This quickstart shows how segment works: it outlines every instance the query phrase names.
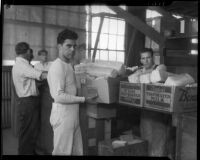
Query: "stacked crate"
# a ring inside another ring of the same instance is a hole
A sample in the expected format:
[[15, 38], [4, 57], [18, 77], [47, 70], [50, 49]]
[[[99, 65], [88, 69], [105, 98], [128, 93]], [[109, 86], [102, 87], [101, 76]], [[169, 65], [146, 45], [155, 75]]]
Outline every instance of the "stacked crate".
[[99, 103], [89, 104], [90, 103], [86, 104], [87, 122], [87, 128], [86, 132], [87, 138], [86, 139], [87, 146], [86, 144], [87, 150], [87, 155], [97, 155], [98, 153], [98, 143], [103, 140], [107, 139], [111, 139], [111, 126], [112, 118], [116, 116], [116, 110], [114, 106], [116, 105], [112, 104], [101, 104]]

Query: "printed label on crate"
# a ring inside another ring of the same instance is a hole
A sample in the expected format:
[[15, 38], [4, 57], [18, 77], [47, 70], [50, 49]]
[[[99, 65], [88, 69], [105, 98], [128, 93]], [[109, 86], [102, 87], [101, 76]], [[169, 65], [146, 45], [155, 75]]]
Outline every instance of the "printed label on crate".
[[149, 105], [158, 106], [164, 108], [162, 107], [166, 108], [170, 108], [171, 103], [172, 99], [171, 98], [171, 94], [172, 90], [171, 87], [167, 87], [152, 85], [146, 85], [145, 96], [145, 105]]
[[186, 102], [187, 103], [192, 102], [196, 102], [197, 100], [197, 96], [196, 89], [194, 88], [190, 88], [182, 89], [184, 88], [179, 88], [180, 95], [178, 99], [179, 102]]
[[160, 106], [164, 107], [169, 108], [171, 103], [171, 95], [166, 93], [161, 93], [149, 92], [144, 93], [146, 94], [145, 100], [145, 104]]
[[142, 93], [141, 86], [140, 84], [136, 84], [124, 83], [125, 84], [121, 83], [120, 86], [120, 94], [119, 101], [123, 103], [133, 104], [137, 105], [141, 105], [141, 95]]
[[196, 108], [197, 104], [197, 88], [193, 87], [192, 88], [188, 87], [184, 88], [177, 88], [177, 92], [175, 92], [175, 97], [178, 97], [175, 100], [176, 105], [175, 103], [176, 106], [177, 104], [182, 107], [182, 110], [186, 111], [192, 109], [198, 109]]
[[146, 85], [146, 91], [160, 92], [166, 93], [170, 93], [171, 95], [172, 89], [171, 87], [162, 86], [150, 85]]

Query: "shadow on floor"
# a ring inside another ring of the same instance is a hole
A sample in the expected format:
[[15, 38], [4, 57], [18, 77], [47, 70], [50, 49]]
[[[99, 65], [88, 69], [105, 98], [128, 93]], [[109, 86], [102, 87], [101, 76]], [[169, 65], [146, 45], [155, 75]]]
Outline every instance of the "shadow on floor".
[[18, 155], [17, 149], [18, 147], [18, 138], [14, 136], [11, 130], [11, 128], [7, 128], [9, 129], [2, 129], [2, 138], [3, 144], [2, 149], [3, 147], [3, 155]]

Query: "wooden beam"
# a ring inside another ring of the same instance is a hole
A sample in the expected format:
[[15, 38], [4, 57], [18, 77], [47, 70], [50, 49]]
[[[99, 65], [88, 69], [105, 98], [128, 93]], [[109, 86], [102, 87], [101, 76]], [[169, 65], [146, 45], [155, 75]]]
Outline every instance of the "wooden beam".
[[99, 40], [100, 36], [103, 23], [104, 19], [104, 17], [101, 17], [100, 22], [100, 23], [98, 31], [97, 36], [95, 43], [94, 49], [92, 57], [92, 62], [96, 61], [95, 60], [96, 53]]
[[128, 53], [126, 59], [125, 64], [127, 67], [129, 56], [130, 56], [132, 47], [136, 38], [136, 34], [137, 30], [134, 30], [132, 33], [131, 40], [129, 44]]
[[119, 7], [115, 6], [107, 6], [115, 12], [121, 17], [122, 17], [135, 28], [150, 38], [154, 41], [159, 44], [163, 44], [164, 42], [164, 37], [158, 32], [151, 27], [146, 24], [146, 23], [142, 21], [137, 17], [131, 14], [126, 11], [125, 11]]
[[111, 17], [120, 18], [124, 18], [119, 16], [120, 15], [113, 14], [102, 12], [100, 13], [92, 14], [92, 17]]
[[164, 17], [170, 19], [178, 21], [177, 20], [179, 19], [176, 19], [176, 18], [171, 15], [173, 14], [171, 14], [163, 9], [163, 8], [156, 6], [157, 7], [151, 6], [149, 6], [148, 9], [157, 11], [158, 12], [164, 16]]

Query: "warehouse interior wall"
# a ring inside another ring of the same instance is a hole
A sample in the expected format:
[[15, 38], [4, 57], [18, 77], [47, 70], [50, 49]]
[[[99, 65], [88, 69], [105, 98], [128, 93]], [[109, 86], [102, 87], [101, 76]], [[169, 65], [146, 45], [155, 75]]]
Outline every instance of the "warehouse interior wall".
[[85, 6], [52, 6], [54, 5], [49, 6], [45, 5], [41, 6], [37, 5], [10, 5], [10, 7], [4, 6], [3, 37], [3, 47], [2, 60], [15, 60], [15, 53], [14, 48], [17, 43], [23, 41], [29, 43], [34, 52], [34, 57], [33, 62], [38, 60], [37, 52], [41, 49], [46, 49], [49, 53], [49, 57], [48, 57], [50, 61], [54, 60], [58, 56], [57, 49], [57, 45], [56, 38], [58, 33], [67, 27], [75, 31], [79, 35], [79, 39], [77, 41], [77, 45], [81, 44], [86, 43], [86, 17], [87, 17], [86, 13]]

